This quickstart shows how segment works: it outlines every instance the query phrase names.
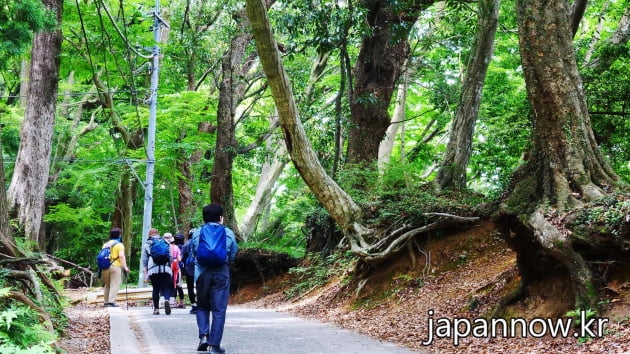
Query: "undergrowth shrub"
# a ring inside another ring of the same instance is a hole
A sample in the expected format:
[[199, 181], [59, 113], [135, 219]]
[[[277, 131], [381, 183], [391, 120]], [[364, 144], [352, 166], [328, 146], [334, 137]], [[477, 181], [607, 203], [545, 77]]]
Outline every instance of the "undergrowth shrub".
[[289, 273], [295, 277], [294, 285], [284, 292], [286, 298], [291, 299], [307, 293], [311, 290], [324, 285], [332, 278], [337, 277], [344, 276], [351, 263], [357, 258], [349, 252], [331, 254], [327, 257], [312, 257], [309, 264], [305, 266], [297, 267], [290, 269]]
[[[58, 334], [49, 332], [40, 322], [38, 314], [32, 309], [18, 302], [12, 300], [8, 298], [11, 288], [8, 287], [0, 289], [0, 353], [54, 353], [53, 344], [56, 340]], [[53, 326], [56, 328], [65, 328], [65, 325], [57, 326], [53, 318]]]

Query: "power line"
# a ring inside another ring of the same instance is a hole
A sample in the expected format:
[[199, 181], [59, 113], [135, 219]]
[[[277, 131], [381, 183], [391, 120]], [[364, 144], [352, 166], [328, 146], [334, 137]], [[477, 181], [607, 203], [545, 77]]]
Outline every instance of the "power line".
[[[105, 164], [103, 163], [112, 164], [127, 164], [131, 162], [134, 163], [147, 163], [148, 160], [140, 159], [121, 158], [117, 159], [92, 159], [70, 158], [71, 159], [65, 158], [53, 158], [52, 161], [60, 162], [81, 163], [94, 163]], [[10, 160], [4, 159], [3, 162], [6, 165], [11, 165], [15, 164], [15, 160]]]
[[[93, 91], [83, 92], [59, 93], [56, 97], [75, 96], [81, 96], [89, 94], [94, 94], [92, 95], [97, 96], [100, 94], [119, 94], [124, 93], [133, 94], [150, 92], [150, 89], [142, 89], [140, 90], [120, 90], [97, 92]], [[0, 95], [0, 99], [4, 99], [19, 98], [26, 97], [25, 95], [21, 95]]]

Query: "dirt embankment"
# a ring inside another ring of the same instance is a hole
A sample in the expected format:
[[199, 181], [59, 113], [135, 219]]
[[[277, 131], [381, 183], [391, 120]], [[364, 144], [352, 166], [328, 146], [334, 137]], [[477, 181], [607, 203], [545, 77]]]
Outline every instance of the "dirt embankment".
[[[514, 253], [510, 251], [490, 222], [482, 222], [472, 228], [447, 234], [429, 236], [416, 253], [416, 266], [412, 268], [412, 258], [405, 252], [396, 259], [381, 265], [358, 295], [353, 293], [354, 284], [347, 285], [342, 279], [332, 279], [326, 285], [292, 300], [287, 300], [281, 290], [291, 285], [290, 277], [279, 277], [259, 285], [251, 285], [241, 288], [233, 298], [234, 302], [248, 302], [251, 306], [276, 308], [301, 316], [327, 322], [380, 339], [399, 343], [415, 350], [446, 353], [453, 352], [534, 352], [575, 353], [630, 352], [630, 283], [610, 282], [609, 287], [616, 289], [604, 295], [606, 303], [602, 317], [608, 321], [603, 327], [603, 338], [591, 338], [574, 334], [579, 327], [572, 328], [566, 335], [553, 337], [547, 333], [558, 319], [557, 313], [565, 314], [568, 309], [561, 287], [527, 295], [510, 305], [504, 313], [506, 319], [522, 318], [528, 327], [525, 338], [517, 326], [513, 336], [508, 332], [505, 337], [501, 331], [492, 338], [489, 327], [486, 332], [480, 326], [483, 322], [477, 319], [488, 318], [497, 304], [516, 291], [520, 281]], [[465, 333], [467, 323], [472, 324], [469, 335], [458, 338], [456, 347], [454, 332]], [[457, 329], [453, 327], [454, 319], [469, 319], [461, 322]], [[262, 297], [270, 289], [278, 289], [275, 293]], [[594, 333], [598, 335], [596, 326], [590, 326]], [[559, 318], [566, 323], [570, 317]]]

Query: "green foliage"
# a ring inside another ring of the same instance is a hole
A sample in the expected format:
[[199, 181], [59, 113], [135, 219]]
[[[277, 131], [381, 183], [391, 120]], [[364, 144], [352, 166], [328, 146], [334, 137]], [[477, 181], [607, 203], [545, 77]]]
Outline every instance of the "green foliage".
[[616, 195], [612, 194], [603, 197], [590, 203], [587, 208], [581, 208], [578, 212], [575, 223], [578, 228], [587, 227], [597, 227], [600, 232], [605, 233], [610, 233], [614, 236], [620, 236], [620, 231], [626, 222], [626, 217], [630, 212], [630, 201], [622, 195]]
[[[461, 192], [445, 191], [440, 194], [436, 193], [428, 183], [420, 183], [418, 175], [402, 165], [394, 165], [384, 171], [383, 175], [379, 177], [377, 172], [371, 169], [358, 167], [344, 170], [339, 176], [339, 183], [344, 186], [357, 203], [361, 205], [366, 214], [366, 222], [381, 227], [390, 227], [401, 223], [424, 224], [428, 218], [422, 214], [429, 212], [437, 212], [450, 213], [458, 215], [471, 215], [475, 206], [487, 200], [484, 196], [467, 191]], [[360, 189], [352, 188], [358, 181], [367, 181]]]
[[[584, 315], [584, 319], [588, 322], [592, 318], [597, 315], [596, 311], [589, 308], [585, 310], [579, 308], [567, 312], [565, 315], [567, 317], [572, 318], [574, 326], [579, 326], [581, 322], [582, 316], [582, 312]], [[592, 338], [590, 336], [586, 337], [580, 336], [578, 339], [578, 343], [584, 343]]]
[[47, 10], [41, 1], [35, 0], [23, 0], [19, 1], [11, 0], [0, 0], [0, 56], [4, 58], [0, 63], [0, 70], [6, 69], [5, 64], [9, 62], [5, 59], [19, 57], [31, 43], [34, 32], [53, 29], [56, 23], [55, 14]]
[[316, 257], [312, 258], [310, 264], [306, 267], [296, 267], [289, 270], [290, 274], [297, 278], [293, 286], [284, 292], [285, 296], [289, 299], [294, 298], [308, 292], [314, 288], [324, 285], [330, 279], [334, 277], [338, 277], [343, 275], [345, 271], [355, 259], [349, 252], [342, 254], [337, 253], [324, 258]]
[[0, 288], [0, 352], [5, 353], [54, 353], [51, 344], [56, 340], [56, 336], [48, 331], [39, 323], [39, 319], [35, 311], [22, 305], [6, 300], [11, 288]]

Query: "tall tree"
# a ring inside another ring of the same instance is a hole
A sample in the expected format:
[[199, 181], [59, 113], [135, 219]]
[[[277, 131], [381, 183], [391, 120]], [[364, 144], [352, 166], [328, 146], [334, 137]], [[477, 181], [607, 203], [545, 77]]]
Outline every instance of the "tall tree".
[[482, 96], [483, 85], [488, 67], [493, 54], [495, 33], [498, 25], [499, 6], [500, 0], [478, 0], [478, 20], [476, 33], [465, 75], [457, 112], [450, 131], [450, 137], [444, 157], [441, 162], [435, 181], [439, 188], [464, 189], [466, 185], [466, 170], [472, 149], [472, 140]]
[[611, 169], [602, 155], [594, 137], [572, 45], [572, 31], [569, 19], [569, 8], [567, 0], [519, 0], [517, 4], [519, 46], [533, 121], [532, 147], [528, 162], [513, 174], [514, 181], [508, 197], [502, 204], [508, 227], [515, 237], [505, 237], [516, 250], [519, 268], [527, 286], [531, 285], [531, 280], [558, 273], [558, 266], [566, 269], [575, 297], [575, 307], [583, 309], [597, 309], [597, 297], [593, 290], [594, 286], [592, 272], [579, 250], [585, 246], [576, 247], [576, 239], [557, 223], [552, 222], [554, 215], [562, 215], [573, 207], [581, 206], [604, 195], [617, 184], [619, 178]]
[[362, 1], [367, 10], [366, 19], [369, 29], [362, 42], [359, 55], [353, 69], [354, 85], [350, 106], [351, 114], [348, 136], [347, 158], [350, 163], [370, 162], [377, 162], [379, 145], [383, 139], [390, 124], [390, 119], [388, 111], [391, 99], [404, 64], [409, 54], [408, 36], [420, 13], [434, 3], [434, 0], [406, 1], [399, 3], [386, 0]]
[[40, 237], [44, 207], [45, 190], [48, 183], [53, 130], [56, 111], [61, 44], [62, 40], [61, 23], [63, 8], [63, 0], [41, 0], [46, 8], [56, 14], [57, 28], [52, 30], [46, 30], [35, 34], [31, 54], [30, 79], [28, 93], [28, 102], [21, 130], [19, 150], [11, 183], [8, 192], [8, 198], [10, 207], [17, 210], [18, 221], [24, 226], [25, 236], [36, 243], [36, 247], [42, 251], [45, 247], [45, 240]]
[[370, 240], [373, 231], [365, 226], [362, 210], [348, 194], [326, 173], [310, 143], [299, 117], [292, 90], [287, 74], [283, 67], [264, 4], [261, 0], [247, 0], [247, 11], [261, 62], [270, 87], [277, 110], [287, 149], [294, 165], [305, 182], [318, 200], [338, 225], [349, 243], [352, 252], [360, 257], [363, 262], [377, 262], [387, 258], [406, 245], [410, 238], [422, 232], [439, 227], [443, 223], [437, 222], [409, 230], [403, 229], [397, 230], [376, 241]]
[[245, 84], [242, 79], [253, 61], [244, 62], [246, 49], [251, 39], [251, 34], [245, 29], [248, 25], [248, 20], [244, 9], [233, 17], [238, 21], [237, 26], [238, 34], [232, 38], [230, 45], [223, 57], [221, 82], [219, 92], [219, 103], [217, 111], [217, 130], [216, 145], [211, 180], [210, 198], [212, 202], [222, 204], [226, 215], [226, 224], [238, 233], [237, 223], [234, 217], [233, 192], [232, 179], [233, 162], [237, 152], [237, 144], [235, 136], [236, 116], [236, 108], [241, 101], [246, 88]]
[[391, 155], [399, 128], [404, 124], [405, 116], [406, 95], [409, 81], [409, 74], [405, 71], [403, 74], [403, 78], [399, 84], [395, 106], [392, 121], [386, 132], [385, 139], [379, 144], [378, 162], [379, 170], [383, 170], [390, 162]]
[[[252, 32], [255, 39], [259, 57], [270, 86], [277, 109], [287, 149], [294, 164], [305, 182], [339, 225], [344, 232], [361, 237], [366, 231], [362, 224], [362, 212], [358, 206], [345, 191], [340, 188], [326, 173], [311, 145], [307, 137], [299, 117], [291, 86], [281, 61], [280, 57], [270, 24], [266, 14], [267, 10], [262, 0], [247, 0], [247, 12], [252, 28]], [[351, 241], [354, 245], [357, 238], [353, 237]]]

